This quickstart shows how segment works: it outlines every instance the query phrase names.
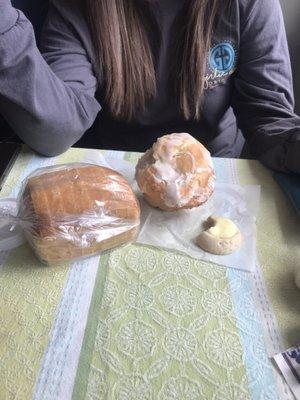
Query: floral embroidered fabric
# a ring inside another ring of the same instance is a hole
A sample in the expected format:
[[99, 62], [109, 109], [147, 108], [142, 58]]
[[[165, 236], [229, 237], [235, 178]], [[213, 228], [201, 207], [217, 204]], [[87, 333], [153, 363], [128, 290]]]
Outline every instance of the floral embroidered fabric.
[[[28, 246], [24, 245], [13, 251], [0, 254], [0, 398], [24, 400], [113, 399], [163, 399], [264, 400], [290, 399], [286, 388], [282, 398], [276, 385], [275, 375], [267, 354], [267, 344], [280, 344], [280, 334], [286, 331], [276, 329], [272, 319], [271, 305], [277, 305], [275, 310], [281, 326], [291, 326], [293, 314], [281, 305], [276, 286], [267, 288], [273, 302], [268, 301], [264, 278], [258, 266], [253, 281], [248, 273], [220, 267], [162, 250], [139, 246], [128, 246], [101, 258], [88, 262], [54, 268], [39, 267]], [[73, 149], [58, 157], [48, 159], [34, 155], [26, 147], [15, 164], [1, 193], [1, 197], [16, 197], [21, 180], [39, 166], [86, 160], [91, 150]], [[280, 230], [273, 227], [276, 214], [271, 206], [279, 195], [271, 186], [270, 179], [259, 175], [268, 190], [263, 192], [261, 203], [264, 212], [259, 217], [258, 224], [264, 224], [277, 241], [275, 247], [262, 239], [260, 249], [264, 260], [271, 260], [271, 252], [282, 254], [290, 249], [281, 243]], [[233, 160], [214, 159], [219, 182], [239, 183], [233, 177], [238, 174]], [[267, 264], [260, 268], [271, 283], [281, 277], [282, 269], [279, 264], [273, 265], [269, 272]], [[249, 179], [250, 168], [262, 168], [243, 161], [244, 183], [259, 184], [260, 180]], [[124, 153], [109, 152], [109, 156], [124, 158]], [[125, 159], [136, 162], [136, 155], [126, 154]], [[259, 295], [259, 302], [255, 302], [254, 285]], [[281, 257], [273, 257], [272, 262], [280, 263]], [[267, 335], [263, 336], [264, 323], [267, 327]], [[294, 252], [290, 252], [291, 266]], [[294, 294], [291, 286], [288, 294]]]
[[[275, 400], [277, 396], [270, 364], [266, 355], [263, 340], [256, 329], [259, 320], [247, 291], [236, 305], [232, 297], [234, 293], [243, 293], [243, 286], [247, 286], [248, 274], [244, 272], [231, 270], [174, 253], [143, 246], [135, 245], [116, 250], [101, 267], [106, 269], [106, 279], [103, 295], [97, 306], [98, 315], [91, 316], [96, 327], [94, 333], [87, 328], [86, 335], [94, 335], [95, 339], [90, 361], [90, 367], [86, 369], [86, 399], [92, 400], [109, 398], [118, 400], [149, 399], [174, 400], [184, 399], [245, 400], [254, 398]], [[240, 337], [241, 329], [253, 348], [246, 356], [243, 342]], [[259, 393], [259, 397], [254, 397], [254, 392]], [[84, 368], [84, 363], [78, 367]]]

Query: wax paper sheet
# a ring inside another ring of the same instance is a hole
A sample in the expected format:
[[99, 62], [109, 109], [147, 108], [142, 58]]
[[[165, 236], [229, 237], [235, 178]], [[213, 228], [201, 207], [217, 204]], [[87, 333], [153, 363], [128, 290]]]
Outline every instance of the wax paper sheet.
[[[131, 163], [115, 158], [105, 158], [99, 153], [90, 152], [86, 157], [85, 161], [113, 168], [125, 176], [134, 189], [141, 203], [142, 215], [141, 231], [136, 242], [144, 244], [180, 251], [194, 258], [212, 262], [221, 265], [247, 271], [254, 270], [256, 258], [256, 217], [258, 209], [260, 196], [260, 186], [242, 186], [217, 182], [214, 193], [207, 203], [197, 208], [175, 212], [166, 212], [150, 207], [144, 200], [134, 180], [134, 167]], [[228, 218], [235, 222], [241, 231], [243, 239], [241, 248], [231, 255], [219, 256], [207, 253], [198, 247], [195, 241], [197, 237], [204, 228], [203, 225], [210, 215], [216, 215]]]

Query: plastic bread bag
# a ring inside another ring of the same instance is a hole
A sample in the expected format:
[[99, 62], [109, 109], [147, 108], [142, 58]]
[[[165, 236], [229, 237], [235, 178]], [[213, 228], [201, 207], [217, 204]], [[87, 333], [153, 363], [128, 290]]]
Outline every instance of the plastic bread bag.
[[21, 226], [26, 238], [40, 260], [45, 263], [50, 264], [62, 263], [91, 256], [127, 243], [134, 241], [138, 235], [140, 223], [140, 207], [136, 196], [123, 176], [111, 169], [90, 164], [76, 163], [50, 167], [40, 168], [27, 177], [22, 186], [19, 197], [19, 207], [17, 215], [10, 215], [6, 210], [1, 212], [0, 204], [0, 220], [6, 219], [15, 226]]

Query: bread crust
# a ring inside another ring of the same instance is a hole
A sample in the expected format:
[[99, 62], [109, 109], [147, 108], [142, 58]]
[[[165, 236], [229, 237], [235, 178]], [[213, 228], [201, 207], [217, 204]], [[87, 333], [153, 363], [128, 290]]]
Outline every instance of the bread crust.
[[104, 167], [86, 164], [71, 164], [59, 168], [55, 167], [29, 178], [23, 192], [22, 201], [22, 208], [32, 220], [32, 227], [27, 233], [27, 237], [40, 259], [46, 263], [63, 262], [94, 254], [123, 244], [134, 239], [138, 232], [140, 220], [140, 208], [137, 198], [124, 177], [115, 171]]

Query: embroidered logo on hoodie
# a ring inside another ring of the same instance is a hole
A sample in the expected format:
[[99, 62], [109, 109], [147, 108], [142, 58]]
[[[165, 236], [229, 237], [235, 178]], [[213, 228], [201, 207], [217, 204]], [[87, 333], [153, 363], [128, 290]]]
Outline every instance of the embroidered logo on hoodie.
[[237, 56], [237, 52], [233, 44], [229, 41], [216, 44], [210, 49], [208, 57], [208, 70], [205, 76], [205, 80], [204, 89], [211, 89], [217, 86], [226, 82], [228, 76], [230, 76], [235, 71], [236, 65]]

